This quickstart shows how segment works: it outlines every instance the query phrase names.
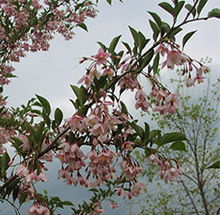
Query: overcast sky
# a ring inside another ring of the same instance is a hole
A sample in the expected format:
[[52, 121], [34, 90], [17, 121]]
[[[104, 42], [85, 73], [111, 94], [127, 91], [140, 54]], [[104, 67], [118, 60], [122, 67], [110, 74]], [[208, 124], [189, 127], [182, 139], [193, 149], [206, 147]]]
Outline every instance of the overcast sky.
[[[151, 37], [151, 33], [148, 22], [149, 16], [147, 11], [153, 11], [158, 13], [166, 21], [170, 20], [170, 15], [166, 13], [156, 5], [162, 1], [156, 0], [124, 0], [123, 4], [115, 0], [111, 8], [105, 1], [100, 0], [98, 17], [93, 20], [88, 20], [89, 33], [76, 28], [76, 35], [73, 40], [66, 42], [62, 37], [58, 36], [52, 41], [50, 51], [46, 52], [33, 53], [29, 53], [27, 57], [21, 60], [20, 64], [15, 64], [16, 69], [15, 74], [20, 78], [13, 79], [11, 84], [5, 88], [5, 95], [9, 95], [9, 105], [16, 106], [26, 103], [29, 98], [34, 97], [35, 93], [46, 97], [51, 103], [54, 108], [59, 107], [64, 111], [65, 117], [69, 117], [75, 112], [69, 100], [74, 97], [69, 84], [77, 84], [77, 81], [85, 74], [84, 66], [78, 64], [79, 60], [84, 56], [89, 56], [97, 53], [99, 47], [96, 42], [101, 41], [105, 44], [109, 44], [112, 39], [117, 35], [122, 34], [122, 40], [131, 42], [131, 36], [128, 29], [128, 25], [142, 31], [147, 37]], [[207, 56], [213, 59], [211, 65], [214, 78], [220, 75], [220, 29], [219, 20], [210, 19], [209, 21], [193, 24], [186, 27], [184, 32], [195, 30], [199, 30], [187, 44], [185, 50], [192, 58], [199, 59]], [[61, 195], [63, 199], [68, 199], [69, 196], [77, 196], [77, 203], [82, 198], [87, 197], [87, 192], [80, 189], [65, 187], [60, 188], [57, 183], [51, 185], [50, 182], [46, 185], [52, 195]], [[128, 215], [128, 204], [123, 204], [120, 209], [105, 214], [113, 214]], [[205, 14], [213, 7], [220, 7], [220, 0], [209, 0]], [[49, 176], [52, 181], [57, 178], [57, 172], [55, 171]], [[125, 98], [126, 102], [132, 106], [133, 100], [129, 98]], [[138, 211], [138, 204], [133, 205], [133, 211]], [[169, 71], [169, 75], [164, 71], [167, 77], [172, 77], [172, 71]]]

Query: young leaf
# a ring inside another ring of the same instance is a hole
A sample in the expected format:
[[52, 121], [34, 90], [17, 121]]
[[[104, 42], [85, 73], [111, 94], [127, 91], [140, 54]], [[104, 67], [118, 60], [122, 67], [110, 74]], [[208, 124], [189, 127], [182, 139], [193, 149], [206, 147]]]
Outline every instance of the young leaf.
[[182, 46], [184, 49], [184, 47], [187, 42], [193, 35], [196, 31], [194, 31], [187, 33], [184, 37], [182, 42]]
[[175, 11], [173, 7], [168, 3], [166, 2], [161, 2], [163, 3], [159, 3], [160, 8], [161, 7], [173, 16], [175, 15], [174, 12]]
[[51, 111], [51, 108], [49, 103], [45, 98], [41, 96], [36, 94], [36, 96], [41, 104], [47, 115], [50, 115]]

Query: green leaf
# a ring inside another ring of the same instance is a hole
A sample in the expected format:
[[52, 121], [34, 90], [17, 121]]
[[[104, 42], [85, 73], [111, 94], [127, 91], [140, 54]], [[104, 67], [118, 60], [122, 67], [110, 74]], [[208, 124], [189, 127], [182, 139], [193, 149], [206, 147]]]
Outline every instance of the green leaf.
[[160, 32], [160, 30], [158, 26], [157, 27], [156, 23], [151, 20], [149, 20], [149, 22], [154, 34], [153, 33], [153, 37], [154, 41], [156, 41], [158, 36]]
[[142, 71], [150, 62], [152, 59], [154, 55], [154, 50], [152, 50], [145, 56], [144, 56], [140, 62], [140, 69], [139, 67], [138, 71]]
[[63, 201], [61, 202], [63, 205], [70, 206], [74, 206], [74, 204], [72, 202], [68, 201]]
[[86, 115], [88, 110], [90, 106], [91, 105], [84, 105], [79, 109], [78, 114], [81, 116], [85, 116]]
[[177, 17], [182, 9], [185, 3], [185, 1], [182, 1], [178, 2], [175, 8], [175, 17]]
[[160, 53], [157, 53], [156, 57], [154, 58], [153, 67], [152, 66], [154, 74], [154, 75], [157, 74], [158, 74], [158, 68], [160, 57]]
[[87, 99], [88, 99], [89, 95], [85, 87], [83, 86], [82, 85], [79, 89], [78, 96], [79, 101], [81, 106], [83, 106]]
[[130, 26], [129, 27], [130, 31], [134, 40], [135, 46], [138, 46], [139, 41], [138, 40], [138, 33], [135, 29]]
[[86, 24], [84, 23], [80, 23], [78, 24], [77, 25], [77, 26], [88, 32], [88, 29]]
[[220, 169], [220, 160], [218, 161], [217, 161], [211, 165], [206, 168], [208, 169], [212, 168], [216, 169]]
[[172, 132], [170, 133], [164, 134], [159, 143], [159, 145], [164, 145], [168, 143], [170, 143], [176, 141], [180, 141], [187, 140], [186, 136], [183, 134], [179, 132]]
[[186, 4], [185, 7], [193, 16], [194, 18], [196, 14], [196, 10], [195, 7], [194, 9], [192, 5], [188, 4]]
[[132, 53], [132, 51], [128, 43], [124, 42], [122, 42], [123, 44], [127, 49], [130, 54]]
[[9, 161], [10, 161], [10, 158], [7, 152], [5, 152], [1, 158], [1, 165], [0, 163], [1, 167], [1, 174], [4, 175], [6, 170], [7, 170]]
[[157, 137], [160, 133], [160, 130], [152, 130], [151, 132], [150, 130], [149, 137], [149, 141], [151, 141]]
[[199, 16], [206, 3], [209, 1], [207, 0], [200, 0], [198, 5], [197, 10], [198, 16]]
[[24, 192], [20, 195], [19, 200], [19, 204], [22, 205], [25, 201], [27, 197], [27, 195], [30, 193], [26, 191], [27, 192]]
[[115, 37], [111, 42], [109, 47], [108, 50], [110, 53], [114, 53], [116, 47], [121, 36], [120, 34], [119, 36]]
[[187, 42], [193, 35], [196, 31], [194, 31], [187, 33], [184, 37], [182, 42], [182, 46], [184, 49], [184, 47]]
[[180, 151], [186, 151], [186, 148], [184, 142], [180, 141], [175, 141], [170, 147], [170, 149]]
[[174, 16], [174, 9], [170, 4], [166, 2], [161, 2], [163, 3], [159, 3], [159, 6], [165, 10], [173, 16]]
[[164, 37], [164, 34], [169, 32], [170, 28], [171, 27], [167, 24], [169, 23], [163, 22], [162, 23], [161, 32], [160, 32], [162, 37], [163, 35]]
[[58, 108], [57, 107], [54, 113], [54, 118], [57, 126], [59, 126], [62, 121], [63, 117], [63, 115], [62, 111]]
[[127, 115], [128, 114], [128, 110], [125, 104], [121, 101], [122, 102], [120, 102], [123, 113], [125, 113]]
[[74, 85], [70, 85], [75, 94], [78, 99], [79, 96], [79, 88], [78, 87]]
[[175, 36], [180, 32], [182, 31], [182, 28], [177, 28], [173, 30], [168, 36], [169, 39], [171, 39], [175, 40]]
[[51, 111], [51, 108], [49, 102], [48, 102], [46, 98], [45, 100], [45, 98], [41, 96], [36, 94], [36, 96], [41, 104], [44, 110], [47, 114], [48, 115], [50, 115]]
[[104, 51], [106, 51], [107, 48], [106, 47], [102, 42], [97, 42]]
[[140, 32], [138, 32], [138, 39], [139, 43], [138, 46], [139, 50], [139, 54], [141, 54], [142, 51], [150, 40], [151, 39], [146, 39], [144, 35]]
[[112, 4], [112, 0], [106, 0], [109, 4], [110, 6]]
[[152, 16], [154, 20], [157, 24], [157, 25], [161, 30], [162, 24], [161, 18], [156, 14], [157, 13], [151, 12], [147, 11], [149, 12], [148, 13]]
[[220, 9], [219, 8], [215, 8], [211, 10], [208, 14], [208, 18], [220, 18]]

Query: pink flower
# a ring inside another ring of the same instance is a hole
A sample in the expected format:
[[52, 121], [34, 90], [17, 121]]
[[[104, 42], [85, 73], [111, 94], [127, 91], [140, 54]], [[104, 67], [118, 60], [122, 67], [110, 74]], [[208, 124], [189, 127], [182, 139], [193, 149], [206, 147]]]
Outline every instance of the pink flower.
[[184, 82], [187, 88], [188, 87], [195, 86], [194, 83], [195, 83], [195, 79], [187, 78], [184, 80]]
[[179, 98], [178, 100], [179, 95], [177, 94], [171, 94], [169, 95], [165, 98], [167, 109], [169, 113], [175, 113], [177, 107], [178, 109], [179, 107]]
[[22, 146], [23, 151], [30, 151], [30, 144], [28, 139], [27, 136], [26, 136], [22, 134], [21, 134], [18, 136], [22, 143], [23, 143]]
[[105, 69], [102, 75], [106, 75], [106, 73], [111, 81], [114, 74], [114, 70], [110, 68], [106, 69]]
[[80, 116], [76, 114], [77, 115], [74, 115], [70, 118], [65, 120], [68, 124], [70, 126], [71, 130], [75, 130], [76, 129], [80, 131], [83, 131], [84, 127], [83, 122], [82, 124], [83, 120], [83, 117]]
[[141, 108], [142, 110], [142, 111], [146, 112], [151, 105], [150, 103], [146, 101], [146, 96], [142, 89], [138, 89], [138, 90], [135, 95], [135, 98], [137, 101], [135, 105], [135, 107], [136, 109]]
[[172, 50], [168, 52], [167, 56], [167, 60], [164, 62], [162, 67], [165, 67], [163, 66], [167, 65], [167, 67], [173, 70], [174, 69], [174, 65], [179, 65], [181, 62], [182, 56], [181, 58], [181, 53], [179, 51], [172, 49]]
[[153, 154], [151, 154], [147, 159], [147, 163], [149, 164], [153, 163], [157, 163], [158, 158]]
[[204, 72], [204, 74], [205, 74], [210, 72], [210, 68], [206, 66], [202, 65], [204, 66], [202, 66], [197, 70], [197, 74], [198, 76], [202, 76]]
[[98, 51], [98, 54], [94, 56], [97, 61], [98, 66], [99, 65], [102, 64], [106, 64], [107, 62], [107, 58], [111, 57], [110, 56], [110, 54], [105, 52], [101, 47]]
[[39, 204], [35, 203], [29, 208], [28, 212], [29, 210], [29, 215], [38, 215], [39, 213]]
[[198, 85], [199, 84], [204, 82], [205, 77], [204, 77], [197, 75], [194, 80], [195, 83], [197, 80]]
[[28, 171], [27, 167], [22, 164], [20, 164], [17, 168], [16, 173], [19, 174], [17, 175], [21, 177], [26, 176], [29, 174], [29, 169]]
[[114, 188], [115, 191], [117, 191], [117, 195], [119, 196], [123, 195], [125, 199], [127, 197], [127, 193], [122, 187], [120, 188]]
[[48, 180], [47, 176], [41, 171], [38, 177], [38, 180], [41, 180], [43, 182], [47, 182]]
[[127, 150], [132, 151], [133, 149], [132, 145], [134, 145], [134, 143], [129, 141], [128, 142], [124, 142], [122, 145], [123, 150], [126, 152]]
[[143, 190], [146, 186], [145, 184], [138, 182], [134, 184], [130, 193], [132, 196], [137, 196], [141, 194]]
[[34, 181], [32, 180], [38, 181], [38, 177], [36, 173], [32, 171], [27, 175], [25, 177], [26, 182], [30, 183], [30, 182]]

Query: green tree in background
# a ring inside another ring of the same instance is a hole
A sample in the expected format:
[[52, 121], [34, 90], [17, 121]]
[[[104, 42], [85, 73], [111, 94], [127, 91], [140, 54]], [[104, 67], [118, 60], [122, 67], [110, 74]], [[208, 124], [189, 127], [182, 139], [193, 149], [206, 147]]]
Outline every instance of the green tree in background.
[[[173, 132], [178, 131], [184, 134], [188, 138], [184, 143], [179, 141], [172, 144], [170, 148], [173, 148], [173, 158], [179, 161], [183, 170], [183, 175], [173, 182], [166, 184], [154, 175], [158, 168], [154, 165], [148, 166], [142, 176], [149, 181], [146, 193], [146, 198], [147, 206], [143, 206], [141, 215], [155, 214], [168, 215], [200, 215], [204, 214], [207, 215], [220, 214], [219, 201], [220, 203], [220, 178], [219, 169], [214, 169], [220, 167], [219, 162], [219, 158], [220, 150], [218, 137], [219, 113], [219, 88], [220, 78], [217, 83], [212, 85], [209, 83], [203, 93], [199, 90], [186, 89], [183, 85], [183, 81], [178, 81], [178, 88], [177, 92], [182, 95], [180, 102], [180, 108], [175, 114], [164, 117], [157, 114], [153, 114], [153, 119], [157, 121], [159, 128], [164, 130]], [[139, 161], [144, 159], [145, 155], [138, 154]], [[149, 156], [148, 161], [154, 164], [154, 160]], [[152, 190], [151, 186], [157, 182], [156, 188]], [[168, 147], [164, 148], [164, 153], [166, 153]]]

